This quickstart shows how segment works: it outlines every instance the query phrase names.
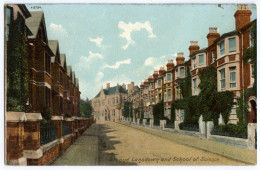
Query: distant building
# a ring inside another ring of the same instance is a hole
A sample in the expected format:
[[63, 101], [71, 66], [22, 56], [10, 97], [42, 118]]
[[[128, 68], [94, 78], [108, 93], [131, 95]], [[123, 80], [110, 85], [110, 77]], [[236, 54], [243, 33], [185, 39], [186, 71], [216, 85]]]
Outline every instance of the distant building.
[[110, 83], [107, 83], [105, 89], [102, 88], [98, 94], [91, 100], [93, 109], [94, 109], [94, 119], [101, 121], [107, 120], [110, 121], [118, 121], [122, 119], [123, 101], [124, 100], [126, 99], [128, 92], [125, 85], [119, 85], [112, 87], [110, 87]]

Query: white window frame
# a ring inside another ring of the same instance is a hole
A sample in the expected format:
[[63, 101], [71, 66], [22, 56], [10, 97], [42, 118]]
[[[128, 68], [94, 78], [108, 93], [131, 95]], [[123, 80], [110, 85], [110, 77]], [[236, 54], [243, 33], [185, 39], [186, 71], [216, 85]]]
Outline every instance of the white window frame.
[[[224, 56], [225, 55], [225, 40], [222, 40], [219, 44], [219, 51], [220, 57]], [[223, 43], [223, 47], [224, 53], [222, 55], [221, 53], [221, 49], [222, 51], [221, 46], [222, 42]]]
[[211, 63], [213, 63], [214, 62], [216, 57], [215, 52], [216, 51], [212, 51], [211, 55], [212, 53], [212, 59]]
[[[225, 74], [226, 72], [224, 67], [223, 69], [219, 70], [220, 78], [220, 89], [223, 90], [226, 88], [226, 75]], [[222, 71], [224, 71], [224, 75], [223, 73], [224, 77], [224, 79], [222, 76]], [[222, 83], [224, 80], [224, 87], [222, 87]]]
[[[199, 56], [198, 54], [199, 62], [199, 66], [200, 66], [204, 65], [205, 61], [204, 60], [204, 54], [200, 54]], [[203, 63], [200, 63], [200, 60], [203, 56]], [[202, 56], [202, 57], [201, 58], [201, 56]]]
[[[236, 52], [237, 42], [236, 41], [236, 37], [235, 36], [233, 37], [229, 37], [228, 40], [228, 49], [229, 53], [233, 53]], [[230, 39], [235, 39], [235, 50], [234, 51], [230, 51]]]
[[[237, 70], [236, 66], [231, 66], [233, 67], [229, 67], [229, 72], [230, 80], [229, 85], [230, 83], [230, 88], [236, 88], [237, 86], [237, 81], [236, 83], [237, 77], [236, 79]], [[231, 74], [234, 73], [235, 73], [235, 80], [231, 81]], [[235, 84], [235, 86], [231, 87], [231, 84]], [[231, 68], [235, 68], [235, 70], [232, 70], [231, 72]]]

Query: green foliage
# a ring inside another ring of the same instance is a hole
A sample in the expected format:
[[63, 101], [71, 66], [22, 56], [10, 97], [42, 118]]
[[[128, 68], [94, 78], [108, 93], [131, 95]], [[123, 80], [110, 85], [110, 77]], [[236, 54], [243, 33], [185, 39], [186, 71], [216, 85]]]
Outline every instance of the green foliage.
[[252, 46], [244, 51], [244, 58], [243, 58], [245, 62], [249, 63], [250, 62], [252, 64], [253, 72], [252, 72], [254, 79], [253, 89], [254, 95], [257, 95], [257, 33], [256, 22], [254, 22], [251, 27], [251, 32]]
[[210, 67], [205, 68], [204, 70], [199, 72], [200, 84], [199, 83], [200, 93], [198, 98], [199, 104], [200, 102], [199, 109], [201, 114], [202, 114], [205, 121], [210, 121], [214, 120], [215, 124], [218, 118], [218, 115], [214, 112], [214, 108], [216, 104], [217, 88], [217, 76], [216, 69], [210, 66]]
[[242, 126], [246, 128], [247, 128], [248, 120], [248, 106], [249, 108], [247, 101], [245, 99], [247, 98], [246, 93], [244, 93], [239, 97], [241, 98], [237, 98], [237, 106], [238, 106], [236, 110], [237, 115], [239, 120], [238, 125]]
[[180, 84], [179, 82], [181, 91], [183, 98], [191, 97], [190, 96], [192, 95], [191, 84], [191, 76], [189, 68], [187, 70], [187, 76], [185, 78], [181, 79]]
[[51, 109], [49, 108], [47, 109], [45, 109], [41, 114], [43, 118], [41, 122], [42, 125], [50, 124], [52, 115]]
[[228, 124], [226, 125], [221, 125], [217, 126], [212, 130], [211, 134], [218, 135], [234, 137], [243, 138], [247, 138], [247, 128], [244, 128], [244, 126], [232, 124]]
[[214, 123], [217, 124], [217, 119], [220, 113], [221, 113], [225, 123], [226, 125], [229, 120], [230, 112], [233, 105], [233, 102], [234, 96], [233, 92], [229, 91], [225, 91], [221, 92], [218, 92], [216, 97], [216, 101], [215, 112], [218, 114], [215, 116]]
[[133, 116], [133, 107], [131, 102], [126, 101], [124, 104], [123, 116], [128, 118], [128, 117], [132, 118]]
[[176, 114], [175, 113], [175, 103], [172, 102], [171, 107], [171, 122], [174, 123], [175, 121]]
[[154, 120], [164, 120], [165, 119], [164, 116], [164, 108], [163, 101], [160, 102], [155, 105], [154, 104], [153, 110]]
[[86, 101], [85, 101], [81, 99], [80, 102], [80, 116], [82, 117], [93, 118], [93, 109], [91, 103], [92, 102], [88, 100]]
[[26, 37], [21, 33], [18, 31], [17, 22], [18, 21], [13, 21], [10, 25], [10, 30], [7, 45], [7, 110], [10, 111], [29, 111], [30, 107], [29, 108], [27, 104], [28, 98], [28, 65]]

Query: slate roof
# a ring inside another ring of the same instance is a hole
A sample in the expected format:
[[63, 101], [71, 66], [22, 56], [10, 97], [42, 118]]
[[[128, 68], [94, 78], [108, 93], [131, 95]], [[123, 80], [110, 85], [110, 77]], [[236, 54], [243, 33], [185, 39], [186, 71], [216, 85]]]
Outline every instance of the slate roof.
[[60, 54], [60, 56], [61, 66], [65, 69], [63, 70], [67, 70], [66, 61], [66, 55], [64, 54]]
[[[120, 85], [112, 87], [111, 87], [108, 89], [103, 89], [105, 95], [109, 95], [116, 94], [117, 90], [117, 86], [118, 88], [118, 92], [121, 93], [127, 94], [127, 91]], [[100, 97], [100, 94], [101, 90], [95, 97], [95, 98]]]
[[71, 66], [67, 66], [67, 74], [71, 79], [72, 75], [72, 67]]
[[55, 54], [56, 56], [56, 52], [58, 47], [58, 40], [50, 40], [49, 39], [48, 44], [50, 48], [54, 55]]
[[43, 11], [30, 11], [31, 15], [32, 16], [26, 19], [26, 24], [31, 32], [32, 32], [32, 35], [29, 36], [29, 38], [36, 38], [37, 33], [39, 29], [40, 25], [43, 15]]
[[233, 31], [222, 34], [219, 38], [214, 41], [215, 42], [217, 42], [222, 39], [229, 36], [235, 35], [239, 33], [237, 30], [233, 30]]

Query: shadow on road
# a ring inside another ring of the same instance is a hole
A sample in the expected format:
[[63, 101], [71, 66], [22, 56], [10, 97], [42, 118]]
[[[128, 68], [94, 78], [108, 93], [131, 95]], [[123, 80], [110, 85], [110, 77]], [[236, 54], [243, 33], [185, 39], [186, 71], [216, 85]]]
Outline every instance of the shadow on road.
[[115, 150], [114, 144], [115, 145], [121, 143], [120, 141], [111, 140], [116, 137], [112, 136], [107, 136], [107, 132], [108, 133], [115, 131], [117, 131], [116, 130], [109, 128], [107, 125], [101, 124], [99, 126], [99, 144], [98, 148], [99, 148], [98, 164], [101, 165], [137, 165], [137, 164], [130, 162], [125, 162], [122, 160], [120, 160], [116, 159], [116, 154], [112, 153], [108, 153], [105, 151], [111, 151]]

